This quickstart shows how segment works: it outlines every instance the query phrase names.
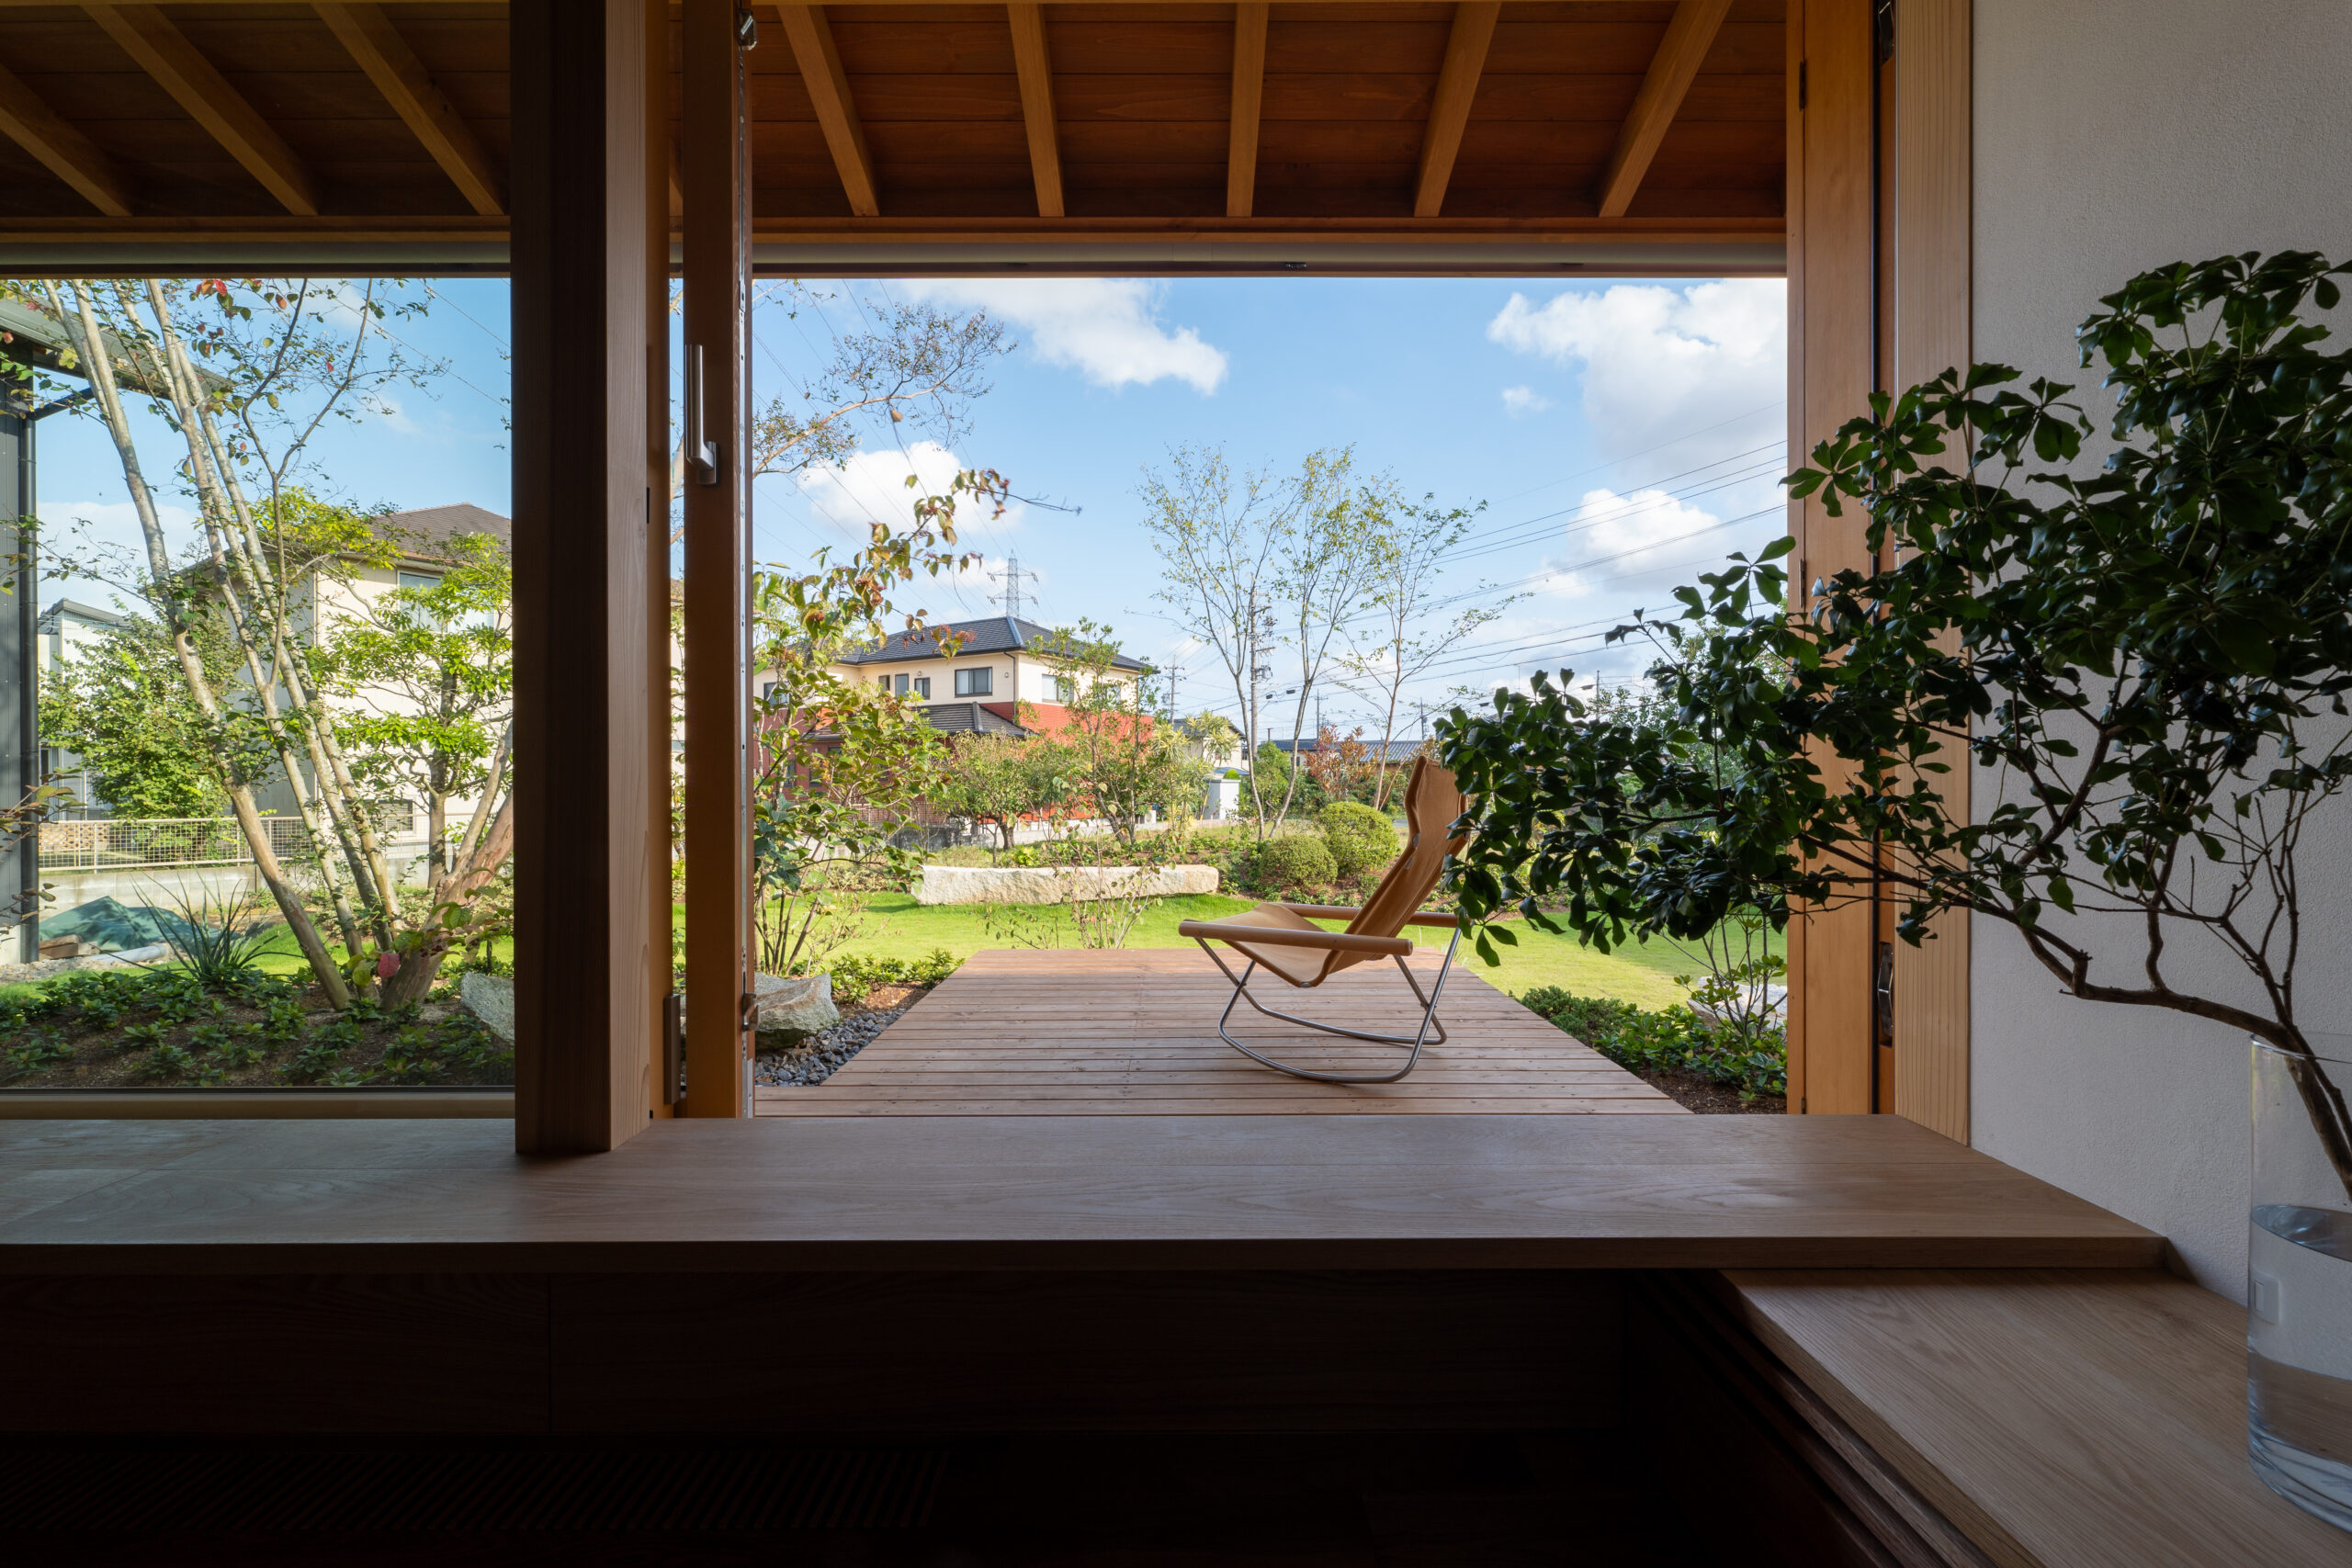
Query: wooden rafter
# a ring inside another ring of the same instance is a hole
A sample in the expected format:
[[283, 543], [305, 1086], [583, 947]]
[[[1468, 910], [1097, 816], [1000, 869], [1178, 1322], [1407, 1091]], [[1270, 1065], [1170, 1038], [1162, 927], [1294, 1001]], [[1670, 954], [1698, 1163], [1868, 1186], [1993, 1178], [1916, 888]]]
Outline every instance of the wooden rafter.
[[833, 37], [821, 6], [784, 4], [775, 6], [854, 216], [879, 217], [878, 197], [872, 156], [854, 103]]
[[503, 182], [480, 143], [379, 4], [331, 4], [319, 0], [314, 9], [480, 216], [498, 216], [503, 212]]
[[1446, 51], [1423, 140], [1417, 176], [1414, 213], [1417, 218], [1439, 217], [1499, 13], [1498, 0], [1472, 0], [1456, 6]]
[[1612, 218], [1624, 216], [1645, 173], [1729, 11], [1731, 0], [1680, 0], [1619, 136], [1597, 193], [1600, 216]]
[[1270, 5], [1261, 0], [1243, 0], [1236, 7], [1232, 80], [1227, 217], [1247, 218], [1252, 215], [1263, 88]]
[[1018, 2], [1007, 5], [1039, 217], [1058, 218], [1065, 214], [1049, 55], [1041, 4]]
[[130, 212], [123, 184], [110, 159], [77, 130], [61, 118], [29, 87], [4, 66], [0, 66], [0, 132], [17, 142], [107, 217], [124, 218]]
[[281, 137], [155, 5], [88, 4], [84, 11], [292, 214], [318, 216], [320, 208], [313, 177]]

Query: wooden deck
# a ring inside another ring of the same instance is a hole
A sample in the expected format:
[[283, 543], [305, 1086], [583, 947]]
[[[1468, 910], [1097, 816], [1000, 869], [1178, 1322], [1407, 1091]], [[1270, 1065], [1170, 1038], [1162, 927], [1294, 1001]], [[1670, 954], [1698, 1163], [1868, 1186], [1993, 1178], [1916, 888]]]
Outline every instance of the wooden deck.
[[[1475, 965], [1455, 964], [1437, 1011], [1450, 1040], [1427, 1048], [1412, 1075], [1394, 1085], [1333, 1085], [1289, 1077], [1243, 1057], [1220, 1040], [1216, 1024], [1232, 990], [1202, 952], [1186, 950], [987, 952], [977, 954], [821, 1086], [757, 1089], [757, 1115], [798, 1117], [1341, 1114], [1687, 1114], [1668, 1097], [1519, 1005], [1479, 976]], [[1390, 1032], [1409, 1032], [1420, 1010], [1392, 964], [1363, 964], [1306, 993], [1265, 981], [1267, 1005], [1343, 1026]], [[1398, 1065], [1399, 1051], [1317, 1034], [1253, 1013], [1244, 1005], [1232, 1029], [1255, 1048], [1318, 1070], [1384, 1071]], [[1425, 987], [1435, 976], [1442, 948], [1412, 960]]]

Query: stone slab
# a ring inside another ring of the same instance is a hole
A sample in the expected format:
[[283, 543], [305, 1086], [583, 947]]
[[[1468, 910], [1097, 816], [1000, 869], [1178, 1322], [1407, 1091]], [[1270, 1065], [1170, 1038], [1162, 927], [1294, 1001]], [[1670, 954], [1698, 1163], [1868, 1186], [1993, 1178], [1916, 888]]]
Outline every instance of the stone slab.
[[1031, 867], [972, 867], [931, 864], [924, 866], [916, 896], [918, 905], [1022, 904], [1039, 905], [1096, 899], [1136, 892], [1156, 897], [1214, 893], [1218, 889], [1218, 870], [1208, 865], [1179, 865], [1155, 869], [1136, 867], [1066, 868]]

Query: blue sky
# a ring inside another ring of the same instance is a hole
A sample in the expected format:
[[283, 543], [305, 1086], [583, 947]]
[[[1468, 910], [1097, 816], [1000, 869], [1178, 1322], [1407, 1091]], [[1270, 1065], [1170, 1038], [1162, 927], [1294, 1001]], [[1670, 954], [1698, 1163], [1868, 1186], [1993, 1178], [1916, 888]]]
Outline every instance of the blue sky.
[[[828, 326], [859, 321], [859, 302], [891, 294], [991, 313], [1020, 346], [1000, 360], [956, 450], [888, 436], [842, 468], [758, 481], [754, 541], [761, 558], [799, 565], [818, 544], [854, 542], [871, 516], [902, 516], [910, 468], [933, 479], [956, 465], [994, 467], [1031, 502], [967, 527], [964, 545], [1036, 573], [1024, 613], [1049, 625], [1086, 616], [1114, 625], [1132, 652], [1184, 665], [1183, 706], [1232, 705], [1152, 592], [1159, 575], [1135, 493], [1143, 472], [1180, 444], [1223, 444], [1235, 466], [1294, 469], [1311, 449], [1353, 445], [1359, 469], [1391, 472], [1407, 491], [1487, 509], [1450, 565], [1445, 588], [1475, 604], [1485, 586], [1525, 595], [1412, 695], [1436, 702], [1453, 686], [1520, 680], [1535, 665], [1624, 677], [1631, 656], [1600, 649], [1592, 633], [1780, 527], [1772, 478], [1782, 470], [1783, 299], [1778, 281], [1698, 282], [1269, 278], [823, 284], [790, 321], [780, 309], [761, 311], [760, 396], [799, 385], [826, 346]], [[431, 314], [393, 326], [410, 348], [445, 362], [447, 372], [319, 443], [323, 488], [362, 503], [417, 507], [467, 500], [503, 512], [510, 496], [503, 421], [505, 285], [455, 279], [430, 285]], [[113, 452], [94, 423], [55, 418], [42, 427], [41, 515], [53, 536], [85, 518], [96, 534], [127, 537], [128, 507]], [[910, 594], [937, 619], [995, 614], [996, 581], [978, 576]], [[1325, 713], [1346, 728], [1363, 714], [1335, 689]], [[44, 587], [105, 604], [108, 591], [87, 581]], [[151, 471], [169, 451], [154, 431]]]

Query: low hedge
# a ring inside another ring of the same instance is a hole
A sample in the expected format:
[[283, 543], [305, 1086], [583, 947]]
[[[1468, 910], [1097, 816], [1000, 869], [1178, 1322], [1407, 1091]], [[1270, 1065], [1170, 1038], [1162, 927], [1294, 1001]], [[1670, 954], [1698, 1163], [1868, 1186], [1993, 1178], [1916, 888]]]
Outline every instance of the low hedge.
[[1537, 987], [1521, 996], [1521, 1003], [1614, 1062], [1635, 1072], [1684, 1072], [1748, 1095], [1786, 1095], [1786, 1048], [1784, 1029], [1774, 1025], [1747, 1038], [1736, 1029], [1709, 1022], [1685, 1006], [1650, 1012], [1621, 1000], [1578, 997], [1557, 987]]
[[1286, 892], [1331, 888], [1339, 877], [1338, 864], [1322, 838], [1305, 835], [1287, 835], [1270, 839], [1258, 848], [1254, 867], [1256, 882], [1261, 889]]

